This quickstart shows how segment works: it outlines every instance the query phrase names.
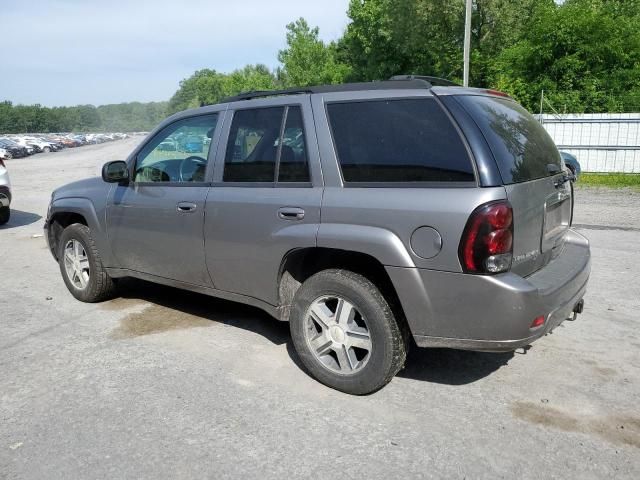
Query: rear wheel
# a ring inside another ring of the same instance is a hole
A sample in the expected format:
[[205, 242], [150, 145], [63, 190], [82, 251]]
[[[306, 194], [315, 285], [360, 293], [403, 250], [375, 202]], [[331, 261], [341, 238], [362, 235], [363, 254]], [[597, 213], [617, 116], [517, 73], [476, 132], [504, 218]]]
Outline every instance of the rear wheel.
[[0, 225], [4, 225], [5, 224], [9, 221], [10, 217], [10, 208], [11, 207], [8, 206], [4, 207], [0, 207]]
[[105, 271], [98, 251], [92, 238], [90, 229], [86, 226], [81, 224], [73, 224], [64, 229], [58, 242], [59, 248], [58, 256], [60, 269], [65, 283], [71, 294], [80, 301], [91, 303], [103, 301], [112, 297], [115, 290], [115, 284]]
[[388, 303], [375, 285], [363, 276], [349, 271], [333, 269], [317, 273], [304, 282], [296, 294], [290, 317], [290, 325], [294, 346], [305, 367], [312, 376], [327, 386], [348, 393], [361, 395], [371, 393], [385, 386], [404, 365], [406, 357], [406, 346], [403, 333]]

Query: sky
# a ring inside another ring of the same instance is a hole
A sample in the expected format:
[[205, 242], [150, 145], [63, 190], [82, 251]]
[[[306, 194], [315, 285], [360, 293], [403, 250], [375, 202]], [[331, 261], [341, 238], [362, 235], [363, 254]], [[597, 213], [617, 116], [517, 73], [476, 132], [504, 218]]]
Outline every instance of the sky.
[[285, 46], [285, 25], [300, 17], [306, 18], [310, 25], [320, 27], [320, 37], [325, 41], [340, 38], [347, 24], [346, 12], [348, 0], [41, 0], [0, 0], [0, 101], [9, 100], [16, 104], [40, 104], [46, 106], [89, 104], [97, 105], [133, 101], [167, 101], [177, 89], [180, 81], [199, 69], [210, 68], [226, 73], [248, 64], [262, 63], [274, 68], [278, 65], [277, 52]]

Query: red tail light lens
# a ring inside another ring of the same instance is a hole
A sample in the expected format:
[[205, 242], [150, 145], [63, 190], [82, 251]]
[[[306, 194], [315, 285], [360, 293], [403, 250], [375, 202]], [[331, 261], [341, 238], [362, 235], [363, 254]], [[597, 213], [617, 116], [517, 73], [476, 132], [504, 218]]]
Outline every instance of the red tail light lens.
[[504, 92], [493, 89], [488, 89], [487, 88], [486, 93], [496, 96], [511, 98], [510, 95]]
[[469, 273], [492, 274], [508, 271], [511, 265], [513, 248], [513, 213], [510, 205], [506, 200], [486, 203], [477, 208], [471, 215], [463, 233], [459, 248], [459, 257], [464, 271]]

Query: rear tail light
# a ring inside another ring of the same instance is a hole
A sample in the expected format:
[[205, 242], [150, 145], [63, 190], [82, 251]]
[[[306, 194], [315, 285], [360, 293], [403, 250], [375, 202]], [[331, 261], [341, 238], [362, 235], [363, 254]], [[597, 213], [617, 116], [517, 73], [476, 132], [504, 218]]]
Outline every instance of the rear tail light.
[[486, 274], [495, 274], [509, 270], [512, 261], [513, 245], [513, 211], [508, 201], [496, 201], [484, 204], [474, 210], [466, 224], [459, 247], [459, 258], [464, 271], [469, 273]]

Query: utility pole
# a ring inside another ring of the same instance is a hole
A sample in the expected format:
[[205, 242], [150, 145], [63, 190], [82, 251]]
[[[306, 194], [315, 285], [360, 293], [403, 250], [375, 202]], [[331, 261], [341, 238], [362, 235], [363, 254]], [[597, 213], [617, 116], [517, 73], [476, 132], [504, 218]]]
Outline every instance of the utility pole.
[[463, 86], [468, 87], [469, 85], [469, 73], [470, 51], [471, 24], [472, 8], [472, 0], [466, 0], [465, 26], [464, 35], [464, 43], [463, 60], [464, 64], [463, 69]]

